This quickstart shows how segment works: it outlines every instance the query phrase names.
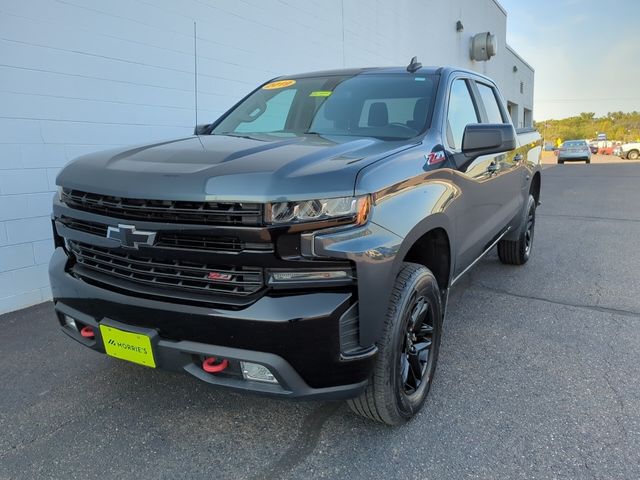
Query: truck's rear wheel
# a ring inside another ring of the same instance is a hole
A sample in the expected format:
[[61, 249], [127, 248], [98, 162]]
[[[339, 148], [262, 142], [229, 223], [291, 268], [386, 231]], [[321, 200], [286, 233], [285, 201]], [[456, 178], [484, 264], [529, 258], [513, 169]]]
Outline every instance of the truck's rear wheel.
[[627, 157], [630, 160], [636, 160], [639, 158], [640, 154], [640, 152], [637, 150], [630, 150], [632, 151], [628, 152]]
[[501, 262], [505, 264], [517, 265], [521, 265], [527, 262], [530, 256], [533, 243], [535, 228], [535, 222], [536, 202], [534, 196], [529, 194], [525, 212], [520, 226], [518, 238], [515, 240], [508, 240], [504, 239], [498, 242], [498, 255]]
[[392, 292], [383, 332], [378, 345], [379, 350], [373, 375], [361, 396], [348, 402], [354, 412], [364, 417], [391, 425], [398, 425], [408, 420], [420, 410], [424, 403], [432, 382], [437, 361], [442, 328], [442, 310], [440, 293], [436, 279], [429, 269], [419, 264], [405, 263], [397, 278]]

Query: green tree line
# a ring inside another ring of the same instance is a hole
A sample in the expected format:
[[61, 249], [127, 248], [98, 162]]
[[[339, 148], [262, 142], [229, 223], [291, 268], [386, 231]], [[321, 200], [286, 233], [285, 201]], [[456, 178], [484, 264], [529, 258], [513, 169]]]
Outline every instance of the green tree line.
[[640, 141], [640, 112], [635, 111], [628, 113], [620, 112], [609, 112], [606, 116], [596, 117], [594, 112], [585, 112], [580, 115], [559, 120], [549, 120], [534, 122], [535, 126], [546, 141], [555, 143], [558, 138], [562, 141], [576, 139], [595, 139], [599, 133], [605, 133], [608, 140], [627, 142], [632, 141]]

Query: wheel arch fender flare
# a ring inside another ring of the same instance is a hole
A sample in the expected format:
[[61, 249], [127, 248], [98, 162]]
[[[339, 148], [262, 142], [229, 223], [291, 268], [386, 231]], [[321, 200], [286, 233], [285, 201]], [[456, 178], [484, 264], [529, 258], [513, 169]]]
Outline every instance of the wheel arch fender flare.
[[[444, 231], [449, 242], [449, 272], [454, 272], [454, 254], [451, 223], [447, 215], [443, 213], [437, 213], [428, 216], [413, 227], [396, 248], [392, 261], [383, 269], [373, 270], [373, 266], [359, 270], [358, 287], [360, 300], [359, 305], [360, 319], [360, 340], [362, 346], [370, 345], [378, 341], [382, 332], [391, 293], [397, 277], [404, 264], [407, 255], [416, 242], [429, 232], [439, 229]], [[446, 286], [440, 286], [441, 289], [448, 289], [451, 280], [450, 275]], [[362, 301], [365, 297], [367, 301]]]
[[359, 322], [360, 346], [365, 347], [373, 345], [379, 340], [386, 317], [389, 301], [394, 284], [408, 253], [417, 241], [430, 231], [442, 229], [447, 235], [451, 244], [451, 224], [446, 214], [438, 213], [428, 216], [412, 227], [404, 238], [373, 222], [355, 232], [349, 230], [336, 234], [321, 235], [316, 238], [316, 253], [333, 257], [342, 257], [355, 261], [357, 266], [359, 310]]
[[[402, 267], [407, 255], [417, 242], [427, 234], [436, 230], [442, 230], [446, 236], [449, 244], [449, 272], [453, 272], [455, 265], [455, 245], [452, 222], [445, 213], [436, 213], [430, 215], [414, 226], [404, 238], [395, 258], [392, 268], [391, 276], [395, 280]], [[450, 274], [447, 285], [440, 285], [440, 289], [448, 289], [451, 281]]]

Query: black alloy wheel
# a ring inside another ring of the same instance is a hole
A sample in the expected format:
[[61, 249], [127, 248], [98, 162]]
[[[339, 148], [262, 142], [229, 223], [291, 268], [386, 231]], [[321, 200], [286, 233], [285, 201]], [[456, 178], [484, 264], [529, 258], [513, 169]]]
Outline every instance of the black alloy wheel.
[[524, 265], [529, 259], [532, 251], [535, 229], [535, 216], [537, 203], [533, 195], [529, 193], [519, 228], [514, 233], [507, 236], [499, 241], [497, 246], [498, 256], [501, 262], [505, 264], [516, 265]]
[[408, 396], [416, 394], [427, 384], [432, 376], [435, 365], [431, 353], [431, 348], [434, 343], [434, 335], [440, 335], [439, 331], [434, 328], [433, 312], [429, 309], [429, 304], [423, 296], [417, 296], [412, 302], [413, 306], [408, 313], [406, 332], [400, 357], [400, 374], [399, 378], [402, 384], [402, 391]]
[[533, 243], [533, 239], [535, 231], [535, 203], [529, 206], [526, 223], [526, 227], [524, 239], [525, 243], [525, 255], [528, 257], [530, 254]]

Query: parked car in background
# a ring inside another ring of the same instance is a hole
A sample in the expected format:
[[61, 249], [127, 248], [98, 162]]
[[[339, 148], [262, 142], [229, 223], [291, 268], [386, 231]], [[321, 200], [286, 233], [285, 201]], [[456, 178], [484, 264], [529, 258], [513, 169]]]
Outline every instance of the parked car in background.
[[624, 159], [637, 160], [640, 156], [640, 142], [636, 142], [632, 143], [628, 143], [618, 146], [614, 152], [614, 155], [618, 156]]
[[588, 164], [591, 160], [592, 151], [585, 140], [572, 140], [570, 141], [565, 141], [560, 147], [558, 153], [558, 158], [557, 163], [562, 164], [566, 161], [584, 161]]

